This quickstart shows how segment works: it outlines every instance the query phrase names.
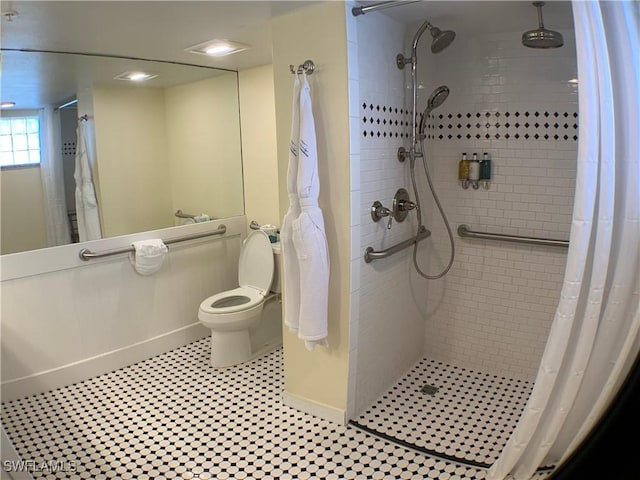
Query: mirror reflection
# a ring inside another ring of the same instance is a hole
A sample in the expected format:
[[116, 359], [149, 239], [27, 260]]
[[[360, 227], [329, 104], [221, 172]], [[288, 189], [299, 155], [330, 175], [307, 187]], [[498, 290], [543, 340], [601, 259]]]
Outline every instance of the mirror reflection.
[[15, 107], [2, 109], [0, 118], [1, 240], [2, 254], [12, 253], [81, 241], [115, 236], [244, 214], [237, 73], [213, 68], [127, 58], [63, 53], [2, 50], [1, 102], [15, 102]]

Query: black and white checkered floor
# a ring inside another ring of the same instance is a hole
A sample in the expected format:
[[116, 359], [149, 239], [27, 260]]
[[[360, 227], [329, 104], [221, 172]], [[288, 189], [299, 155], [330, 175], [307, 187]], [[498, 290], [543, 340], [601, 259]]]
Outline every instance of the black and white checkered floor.
[[282, 405], [282, 352], [280, 348], [248, 364], [221, 370], [212, 369], [208, 364], [209, 342], [207, 338], [131, 366], [70, 386], [2, 404], [2, 421], [7, 433], [23, 460], [32, 461], [31, 465], [57, 465], [56, 471], [32, 471], [34, 479], [211, 479], [442, 479], [485, 479], [487, 470], [442, 460], [389, 442], [350, 426], [340, 426]]
[[[427, 359], [422, 359], [374, 404], [354, 421], [356, 425], [407, 444], [422, 451], [483, 467], [488, 467], [495, 462], [515, 427], [532, 389], [532, 383], [485, 374]], [[426, 385], [429, 391], [425, 394], [421, 391]], [[430, 387], [438, 388], [435, 392]]]

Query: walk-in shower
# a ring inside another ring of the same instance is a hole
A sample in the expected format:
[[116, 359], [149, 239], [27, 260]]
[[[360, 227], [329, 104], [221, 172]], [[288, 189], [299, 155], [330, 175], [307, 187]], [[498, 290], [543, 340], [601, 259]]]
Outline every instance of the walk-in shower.
[[[413, 251], [413, 262], [418, 275], [428, 279], [438, 279], [442, 277], [451, 269], [455, 256], [455, 245], [452, 231], [448, 220], [434, 188], [426, 157], [424, 145], [426, 125], [430, 112], [442, 105], [449, 95], [449, 88], [444, 85], [437, 87], [428, 98], [426, 107], [418, 122], [417, 111], [417, 67], [418, 59], [417, 50], [419, 39], [428, 28], [432, 36], [431, 53], [440, 53], [452, 43], [456, 36], [455, 32], [449, 30], [443, 31], [432, 25], [429, 21], [425, 21], [420, 27], [413, 38], [411, 56], [406, 58], [403, 54], [397, 54], [396, 61], [398, 68], [403, 69], [407, 64], [411, 64], [411, 93], [412, 99], [411, 116], [412, 120], [411, 131], [411, 144], [408, 151], [401, 149], [398, 156], [402, 160], [409, 157], [410, 165], [410, 175], [415, 198], [418, 226]], [[417, 254], [418, 248], [418, 237], [423, 229], [422, 216], [422, 207], [415, 174], [415, 161], [417, 157], [421, 159], [431, 193], [444, 222], [448, 234], [450, 245], [450, 258], [445, 268], [440, 272], [433, 275], [425, 273], [418, 264]]]

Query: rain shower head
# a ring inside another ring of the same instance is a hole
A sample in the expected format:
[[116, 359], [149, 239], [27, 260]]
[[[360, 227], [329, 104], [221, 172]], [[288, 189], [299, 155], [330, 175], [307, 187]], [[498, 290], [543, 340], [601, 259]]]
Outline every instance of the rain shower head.
[[456, 34], [453, 30], [441, 31], [439, 28], [431, 26], [430, 28], [430, 32], [433, 38], [431, 48], [432, 53], [439, 53], [451, 44], [455, 38]]
[[432, 92], [427, 101], [427, 105], [423, 113], [419, 123], [418, 132], [419, 135], [424, 135], [424, 131], [426, 127], [426, 120], [431, 111], [437, 108], [442, 105], [449, 95], [450, 91], [448, 87], [444, 85], [438, 87]]
[[527, 47], [532, 48], [548, 49], [549, 48], [557, 48], [563, 46], [564, 42], [562, 35], [556, 31], [549, 30], [544, 27], [542, 15], [542, 8], [545, 4], [545, 2], [533, 2], [532, 5], [537, 8], [539, 24], [538, 29], [528, 31], [522, 34], [522, 44]]

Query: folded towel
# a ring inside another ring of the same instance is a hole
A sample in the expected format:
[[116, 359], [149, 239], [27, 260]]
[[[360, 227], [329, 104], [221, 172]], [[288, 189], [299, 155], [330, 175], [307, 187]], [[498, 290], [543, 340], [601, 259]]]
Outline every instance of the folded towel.
[[164, 261], [168, 248], [161, 239], [148, 239], [150, 240], [145, 240], [133, 242], [132, 245], [135, 251], [133, 260], [131, 258], [135, 271], [144, 276], [150, 275], [158, 271], [161, 267]]

